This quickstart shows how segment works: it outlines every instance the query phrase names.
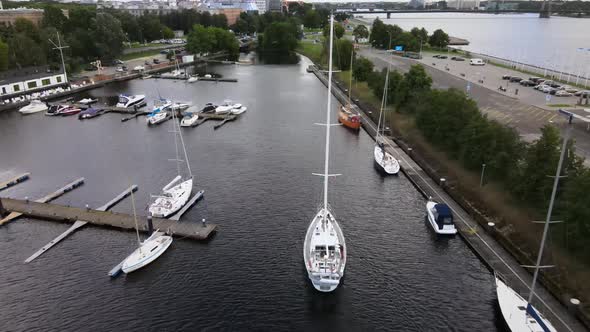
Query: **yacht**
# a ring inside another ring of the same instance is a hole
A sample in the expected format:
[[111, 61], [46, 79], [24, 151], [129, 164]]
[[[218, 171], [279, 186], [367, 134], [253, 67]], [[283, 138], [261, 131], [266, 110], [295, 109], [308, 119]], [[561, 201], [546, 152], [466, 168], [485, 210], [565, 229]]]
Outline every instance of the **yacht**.
[[207, 103], [203, 109], [202, 108], [201, 113], [214, 113], [218, 106], [211, 103]]
[[243, 106], [239, 107], [241, 108], [234, 108], [231, 110], [231, 114], [238, 115], [244, 113], [247, 109], [247, 107]]
[[62, 112], [68, 108], [69, 108], [69, 105], [51, 105], [45, 113], [45, 115], [52, 116], [62, 115], [61, 114]]
[[78, 118], [81, 119], [87, 119], [96, 117], [102, 114], [105, 111], [102, 109], [93, 108], [89, 108], [85, 110], [81, 112], [80, 111]]
[[118, 104], [117, 102], [116, 107], [121, 108], [128, 108], [141, 104], [145, 99], [145, 95], [129, 95], [121, 94], [119, 97]]
[[189, 108], [190, 106], [190, 105], [186, 103], [176, 102], [172, 104], [171, 103], [170, 109], [173, 111], [183, 111]]
[[90, 104], [98, 102], [97, 101], [97, 99], [87, 98], [86, 98], [79, 100], [79, 102], [78, 103], [86, 105], [90, 105]]
[[196, 123], [199, 118], [198, 114], [194, 113], [185, 113], [185, 114], [182, 119], [180, 125], [183, 127], [191, 127], [196, 124]]
[[328, 80], [328, 96], [325, 128], [326, 126], [325, 160], [323, 174], [316, 174], [323, 176], [324, 181], [323, 204], [308, 226], [304, 241], [303, 252], [304, 264], [309, 278], [314, 288], [321, 292], [332, 292], [337, 288], [344, 275], [347, 255], [345, 240], [342, 230], [330, 208], [328, 202], [328, 178], [332, 175], [329, 174], [330, 120], [332, 81], [333, 25], [334, 27], [334, 19], [332, 15], [330, 17], [330, 42]]
[[61, 111], [59, 114], [59, 115], [66, 116], [74, 115], [79, 113], [83, 110], [81, 108], [74, 106], [69, 106]]
[[47, 104], [38, 99], [34, 99], [27, 105], [19, 109], [20, 114], [30, 114], [44, 111], [48, 110], [48, 108]]
[[427, 212], [427, 216], [429, 223], [435, 232], [435, 233], [443, 235], [453, 235], [457, 233], [457, 229], [455, 227], [451, 210], [446, 204], [437, 203], [431, 200], [429, 200], [426, 205]]
[[196, 76], [192, 76], [188, 78], [187, 83], [193, 83], [199, 80], [200, 79]]
[[[341, 106], [340, 110], [338, 114], [338, 121], [345, 126], [354, 130], [359, 131], [361, 127], [361, 115], [355, 110], [355, 106], [351, 103], [352, 81], [352, 75], [350, 75], [350, 80], [348, 94], [348, 101], [346, 105]], [[354, 57], [354, 52], [351, 52], [351, 60], [350, 71], [352, 74], [352, 69]]]
[[221, 106], [216, 107], [215, 112], [217, 114], [226, 114], [230, 113], [233, 109], [233, 106], [225, 106], [221, 105]]
[[383, 114], [387, 104], [387, 94], [390, 68], [388, 66], [385, 79], [384, 91], [379, 116], [375, 139], [374, 154], [374, 162], [377, 168], [383, 173], [389, 175], [397, 175], [400, 169], [399, 161], [392, 156], [385, 148], [385, 139], [383, 136], [381, 127], [384, 126], [384, 114]]
[[167, 120], [168, 118], [168, 112], [166, 111], [161, 111], [148, 115], [147, 122], [148, 125], [156, 125], [161, 123]]

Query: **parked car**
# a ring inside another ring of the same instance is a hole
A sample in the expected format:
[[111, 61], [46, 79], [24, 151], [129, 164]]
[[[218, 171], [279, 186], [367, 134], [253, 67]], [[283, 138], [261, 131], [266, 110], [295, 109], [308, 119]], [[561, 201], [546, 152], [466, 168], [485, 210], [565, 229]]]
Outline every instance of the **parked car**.
[[523, 78], [515, 76], [513, 76], [508, 80], [511, 82], [519, 82], [523, 80]]
[[579, 89], [569, 86], [565, 86], [561, 88], [564, 88], [562, 89], [568, 92], [573, 94], [579, 91], [577, 90]]
[[556, 91], [555, 94], [556, 97], [567, 97], [572, 96], [572, 93], [568, 92], [565, 90], [558, 90], [560, 91]]
[[557, 88], [561, 86], [559, 83], [551, 80], [547, 81], [545, 81], [544, 84], [547, 85], [548, 85], [554, 88]]
[[155, 58], [153, 60], [154, 65], [155, 64], [159, 64], [160, 62], [160, 60]]
[[145, 66], [149, 66], [150, 64], [150, 62], [146, 60], [144, 63]]
[[551, 86], [545, 85], [544, 87], [539, 90], [545, 93], [549, 93], [554, 89], [550, 87]]
[[145, 69], [145, 67], [143, 66], [135, 66], [133, 69], [133, 71], [139, 72], [140, 71], [144, 71]]
[[502, 78], [504, 80], [509, 80], [511, 77], [511, 75], [503, 75]]
[[437, 54], [432, 57], [434, 58], [441, 58], [442, 55], [438, 54]]
[[98, 68], [96, 66], [92, 65], [89, 65], [85, 67], [84, 70], [87, 71], [96, 71]]
[[590, 91], [586, 90], [581, 90], [574, 93], [575, 96], [582, 96], [584, 97], [590, 95]]
[[122, 71], [128, 71], [128, 67], [126, 66], [122, 66], [120, 67], [124, 70]]
[[474, 58], [470, 60], [470, 65], [477, 66], [484, 66], [485, 64], [485, 63], [482, 59], [476, 58]]
[[169, 50], [167, 49], [163, 50], [162, 50], [158, 53], [163, 54], [168, 54], [169, 52]]
[[543, 91], [541, 90], [547, 86], [544, 84], [540, 84], [533, 87], [535, 88], [533, 89], [541, 91]]
[[456, 61], [465, 61], [465, 59], [461, 57], [457, 57], [453, 56], [455, 57], [451, 57], [451, 60]]
[[122, 60], [116, 59], [114, 60], [114, 64], [121, 65], [125, 64], [124, 63]]
[[549, 93], [549, 94], [554, 95], [558, 92], [561, 91], [563, 91], [556, 88], [550, 88]]
[[120, 66], [116, 68], [116, 72], [124, 72], [123, 67], [120, 67]]
[[540, 80], [542, 79], [539, 77], [529, 77], [528, 80], [534, 82], [534, 83], [538, 83], [539, 79]]
[[526, 86], [535, 86], [536, 84], [536, 83], [530, 80], [522, 80], [518, 83], [521, 85]]

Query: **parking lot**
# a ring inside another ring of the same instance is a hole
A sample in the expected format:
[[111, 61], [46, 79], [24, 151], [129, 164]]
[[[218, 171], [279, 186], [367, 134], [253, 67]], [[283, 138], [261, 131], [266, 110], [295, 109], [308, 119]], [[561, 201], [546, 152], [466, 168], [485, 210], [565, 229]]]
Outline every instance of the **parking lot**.
[[[149, 62], [151, 66], [153, 63], [153, 59], [157, 59], [162, 63], [168, 63], [168, 61], [165, 54], [155, 54], [157, 55], [148, 56], [140, 58], [124, 61], [124, 65], [119, 65], [106, 67], [102, 67], [100, 74], [105, 75], [112, 75], [117, 73], [117, 67], [127, 66], [128, 73], [132, 71], [134, 67], [138, 66], [142, 66], [147, 67], [145, 62]], [[92, 71], [83, 71], [78, 75], [80, 76], [92, 78], [94, 76], [100, 73], [96, 70]]]

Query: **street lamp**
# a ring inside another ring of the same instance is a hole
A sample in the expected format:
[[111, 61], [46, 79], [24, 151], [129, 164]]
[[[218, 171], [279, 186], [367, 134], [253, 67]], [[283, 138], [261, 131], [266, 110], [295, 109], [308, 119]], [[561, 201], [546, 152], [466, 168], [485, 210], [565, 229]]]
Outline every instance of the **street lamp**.
[[483, 185], [483, 182], [485, 170], [486, 164], [484, 163], [483, 162], [482, 167], [480, 181], [480, 187], [484, 186]]

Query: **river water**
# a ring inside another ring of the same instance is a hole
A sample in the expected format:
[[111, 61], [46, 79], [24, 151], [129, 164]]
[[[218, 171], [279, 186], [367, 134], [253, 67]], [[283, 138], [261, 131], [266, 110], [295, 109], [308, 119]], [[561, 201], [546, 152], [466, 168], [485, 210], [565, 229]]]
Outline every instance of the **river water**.
[[[305, 73], [306, 60], [300, 64], [287, 66], [228, 66], [215, 68], [221, 75], [238, 78], [240, 83], [215, 84], [201, 81], [192, 85], [172, 80], [138, 80], [116, 84], [89, 92], [93, 97], [107, 97], [122, 93], [146, 93], [150, 99], [160, 96], [199, 104], [231, 98], [246, 105], [250, 109], [236, 121], [214, 131], [210, 122], [194, 129], [182, 129], [195, 178], [195, 189], [205, 189], [205, 197], [183, 217], [183, 222], [197, 222], [202, 218], [219, 225], [219, 232], [208, 244], [176, 239], [165, 254], [143, 270], [111, 280], [106, 273], [135, 248], [135, 233], [87, 226], [29, 264], [22, 263], [28, 256], [66, 229], [68, 225], [46, 221], [22, 219], [0, 228], [0, 317], [1, 331], [58, 331], [301, 330], [492, 331], [504, 329], [498, 310], [492, 275], [460, 238], [436, 238], [424, 222], [425, 201], [404, 176], [384, 178], [373, 169], [371, 138], [362, 131], [358, 135], [338, 126], [332, 131], [331, 172], [345, 174], [331, 180], [329, 200], [345, 233], [350, 253], [344, 283], [332, 294], [320, 294], [308, 283], [302, 260], [302, 239], [321, 199], [322, 179], [311, 174], [322, 170], [325, 132], [313, 123], [324, 121], [327, 90], [312, 74]], [[23, 116], [14, 111], [0, 113], [0, 179], [28, 170], [32, 175], [28, 181], [2, 192], [1, 196], [36, 198], [84, 175], [86, 184], [56, 200], [60, 204], [100, 206], [133, 182], [140, 186], [135, 198], [141, 215], [145, 215], [150, 193], [155, 193], [175, 176], [173, 140], [168, 123], [148, 128], [143, 118], [121, 123], [118, 113], [80, 122], [76, 117], [54, 118], [38, 114]], [[130, 198], [115, 207], [114, 211], [131, 212]]]
[[441, 13], [407, 13], [405, 14], [392, 14], [390, 20], [384, 15], [362, 15], [364, 21], [371, 21], [378, 16], [387, 24], [396, 24], [405, 30], [410, 30], [414, 27], [424, 27], [430, 34], [437, 29], [442, 29], [450, 35], [466, 39], [471, 43], [467, 46], [459, 46], [463, 49], [551, 69], [584, 75], [590, 72], [590, 37], [588, 33], [590, 29], [590, 19], [571, 18], [553, 16], [549, 19], [539, 19], [538, 14], [501, 14]]

